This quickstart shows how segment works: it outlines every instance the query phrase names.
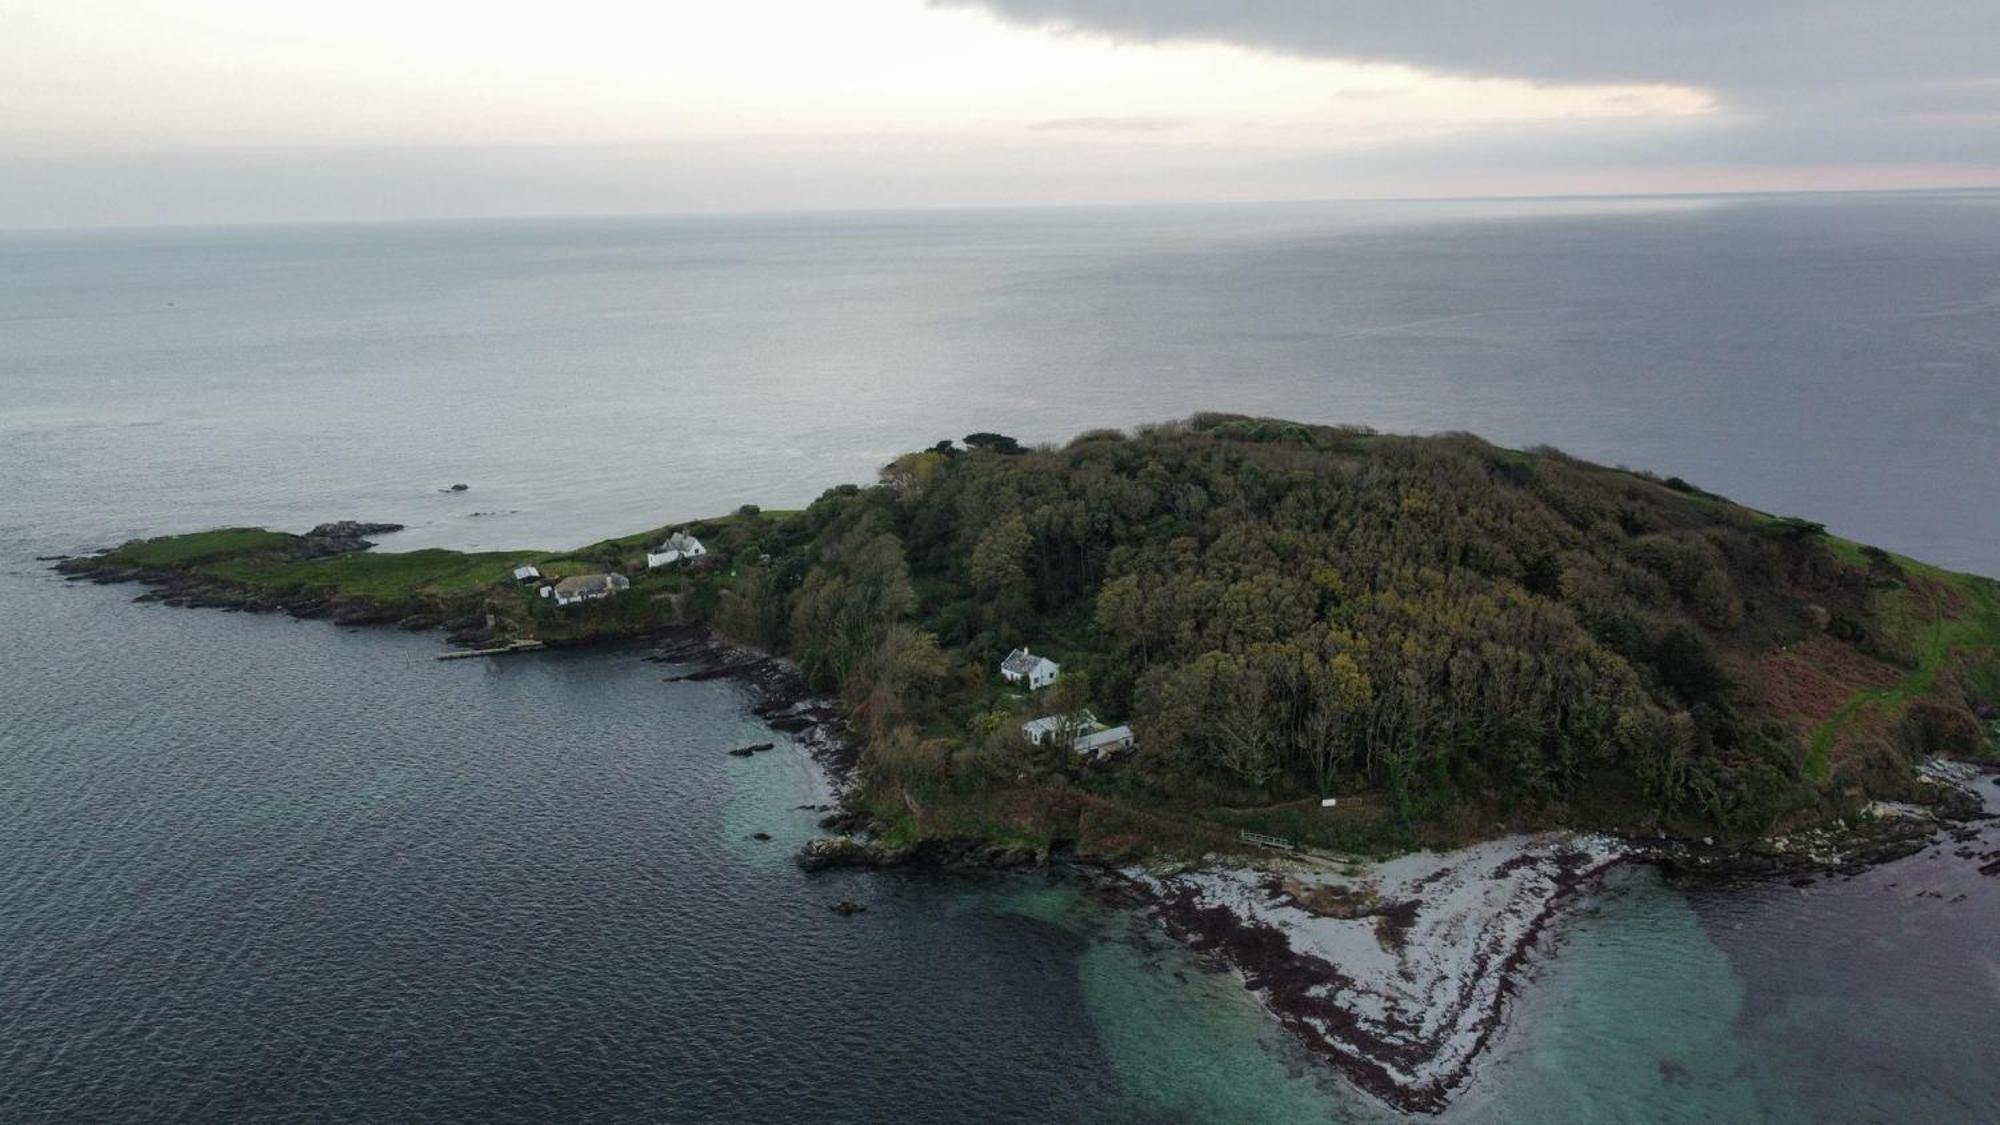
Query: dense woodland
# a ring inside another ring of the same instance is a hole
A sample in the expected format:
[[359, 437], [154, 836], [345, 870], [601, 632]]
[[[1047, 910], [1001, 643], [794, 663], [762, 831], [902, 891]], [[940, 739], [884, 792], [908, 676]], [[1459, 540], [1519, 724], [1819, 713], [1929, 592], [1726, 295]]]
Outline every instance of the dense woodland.
[[1731, 662], [1826, 631], [1864, 649], [1874, 645], [1865, 592], [1897, 565], [1878, 552], [1844, 563], [1814, 524], [1762, 515], [1674, 480], [1590, 465], [1551, 450], [1510, 451], [1465, 435], [1413, 438], [1233, 417], [1201, 417], [1136, 433], [1091, 432], [1060, 449], [1025, 450], [1001, 435], [980, 434], [896, 459], [873, 488], [836, 488], [791, 524], [768, 565], [749, 569], [719, 609], [726, 630], [792, 654], [816, 686], [841, 691], [874, 736], [874, 764], [930, 785], [1003, 785], [1068, 765], [1034, 761], [1016, 734], [1023, 705], [991, 687], [997, 659], [1021, 643], [1063, 661], [1066, 679], [1027, 707], [1036, 713], [1087, 705], [1134, 725], [1141, 742], [1118, 784], [1241, 804], [1381, 790], [1407, 815], [1420, 815], [1468, 798], [1554, 808], [1593, 784], [1657, 813], [1734, 826], [1760, 826], [1815, 798], [1803, 780], [1804, 740], [1745, 699]]

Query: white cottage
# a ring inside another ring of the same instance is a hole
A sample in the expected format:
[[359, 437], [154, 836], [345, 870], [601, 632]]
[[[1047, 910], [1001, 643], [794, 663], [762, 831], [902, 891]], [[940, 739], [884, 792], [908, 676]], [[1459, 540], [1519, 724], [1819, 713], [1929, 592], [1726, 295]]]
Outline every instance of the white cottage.
[[647, 564], [650, 569], [685, 563], [703, 556], [708, 552], [699, 539], [682, 531], [676, 531], [659, 546], [647, 554]]
[[1001, 676], [1009, 683], [1026, 686], [1031, 690], [1038, 690], [1057, 681], [1060, 673], [1059, 665], [1044, 657], [1035, 656], [1025, 647], [1012, 651], [1001, 664]]
[[630, 588], [630, 581], [624, 575], [612, 573], [572, 577], [564, 579], [553, 586], [553, 596], [557, 606], [568, 606], [588, 601], [605, 599]]
[[516, 568], [512, 571], [513, 580], [517, 583], [524, 585], [536, 584], [540, 582], [542, 576], [537, 567], [530, 565], [523, 565]]

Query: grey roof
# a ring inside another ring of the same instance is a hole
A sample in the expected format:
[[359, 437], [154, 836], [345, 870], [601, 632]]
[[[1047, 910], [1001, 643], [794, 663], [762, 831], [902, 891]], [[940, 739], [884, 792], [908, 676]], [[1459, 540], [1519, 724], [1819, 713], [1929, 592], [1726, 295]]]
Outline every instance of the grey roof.
[[1129, 726], [1120, 725], [1079, 737], [1073, 745], [1078, 752], [1087, 752], [1108, 746], [1119, 745], [1134, 741], [1134, 734]]
[[1024, 647], [1009, 654], [1002, 663], [1003, 672], [1025, 676], [1033, 672], [1046, 658], [1033, 655]]
[[1061, 733], [1065, 728], [1077, 733], [1093, 729], [1098, 725], [1095, 716], [1088, 710], [1083, 710], [1072, 716], [1051, 715], [1035, 719], [1023, 724], [1022, 729], [1025, 734], [1032, 739], [1038, 736]]
[[604, 596], [630, 587], [629, 579], [620, 574], [597, 574], [565, 578], [556, 584], [555, 589], [558, 596], [572, 596], [580, 594], [587, 596]]
[[672, 551], [679, 551], [685, 554], [706, 551], [698, 539], [684, 531], [676, 530], [656, 549], [656, 553], [666, 553]]

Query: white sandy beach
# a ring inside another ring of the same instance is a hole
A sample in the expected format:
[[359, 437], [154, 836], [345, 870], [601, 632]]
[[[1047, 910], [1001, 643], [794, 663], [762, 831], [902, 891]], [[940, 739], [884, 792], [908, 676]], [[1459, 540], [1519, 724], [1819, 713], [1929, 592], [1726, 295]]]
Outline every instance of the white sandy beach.
[[1379, 863], [1347, 863], [1315, 857], [1277, 858], [1256, 867], [1175, 874], [1129, 873], [1182, 916], [1221, 907], [1247, 929], [1276, 930], [1300, 963], [1324, 962], [1304, 989], [1289, 990], [1264, 966], [1232, 954], [1227, 942], [1211, 944], [1241, 970], [1280, 1019], [1318, 1041], [1364, 1085], [1397, 1102], [1436, 1104], [1461, 1084], [1502, 1013], [1509, 988], [1523, 967], [1523, 952], [1573, 892], [1619, 860], [1625, 847], [1611, 838], [1548, 833], [1507, 837], [1444, 853], [1418, 853]]

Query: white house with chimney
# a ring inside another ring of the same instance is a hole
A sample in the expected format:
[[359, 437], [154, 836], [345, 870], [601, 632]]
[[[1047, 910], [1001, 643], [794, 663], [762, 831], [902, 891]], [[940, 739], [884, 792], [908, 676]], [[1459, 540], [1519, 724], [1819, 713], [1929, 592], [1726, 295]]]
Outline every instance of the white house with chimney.
[[1002, 661], [1001, 672], [1003, 679], [1012, 684], [1025, 686], [1030, 690], [1038, 690], [1055, 682], [1060, 676], [1059, 665], [1046, 658], [1033, 655], [1025, 646], [1012, 652]]
[[706, 555], [706, 549], [699, 539], [683, 531], [677, 530], [656, 548], [648, 552], [646, 560], [649, 570], [686, 563]]

